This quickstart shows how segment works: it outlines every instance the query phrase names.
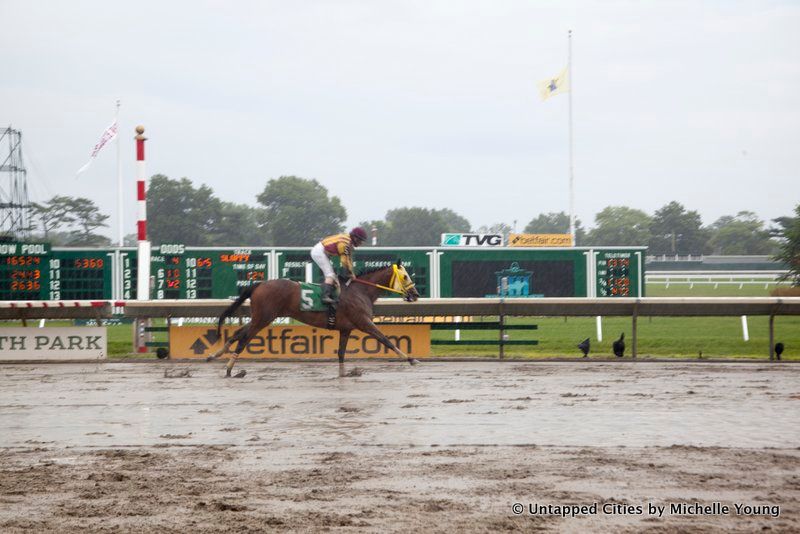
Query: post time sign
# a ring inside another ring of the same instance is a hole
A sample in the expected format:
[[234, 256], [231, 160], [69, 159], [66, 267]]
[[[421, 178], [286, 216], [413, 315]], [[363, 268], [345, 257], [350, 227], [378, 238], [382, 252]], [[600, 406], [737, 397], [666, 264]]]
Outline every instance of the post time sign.
[[151, 258], [151, 271], [154, 276], [153, 298], [160, 300], [165, 299], [203, 299], [236, 297], [244, 288], [267, 279], [269, 249], [242, 248], [224, 249], [220, 248], [198, 249], [191, 249], [181, 244], [163, 244]]

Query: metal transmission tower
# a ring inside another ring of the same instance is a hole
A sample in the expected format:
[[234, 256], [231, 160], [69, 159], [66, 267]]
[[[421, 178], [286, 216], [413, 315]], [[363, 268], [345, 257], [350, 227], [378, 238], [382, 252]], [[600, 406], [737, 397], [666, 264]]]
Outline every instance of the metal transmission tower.
[[21, 132], [8, 127], [0, 131], [0, 237], [20, 239], [27, 237], [30, 231], [29, 216], [30, 207], [27, 186], [26, 171], [23, 160], [21, 142]]

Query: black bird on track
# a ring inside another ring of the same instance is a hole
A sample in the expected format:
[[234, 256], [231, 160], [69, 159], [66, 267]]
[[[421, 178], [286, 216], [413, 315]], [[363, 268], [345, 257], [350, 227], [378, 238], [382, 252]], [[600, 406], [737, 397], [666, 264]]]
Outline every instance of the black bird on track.
[[783, 353], [784, 349], [784, 344], [780, 342], [779, 342], [775, 344], [774, 349], [777, 359], [780, 360], [781, 358], [781, 354]]
[[584, 340], [579, 344], [576, 346], [582, 351], [584, 359], [586, 357], [587, 357], [590, 350], [590, 338], [587, 338]]
[[624, 331], [618, 340], [614, 341], [612, 345], [613, 352], [615, 356], [619, 357], [623, 357], [625, 348], [624, 337]]

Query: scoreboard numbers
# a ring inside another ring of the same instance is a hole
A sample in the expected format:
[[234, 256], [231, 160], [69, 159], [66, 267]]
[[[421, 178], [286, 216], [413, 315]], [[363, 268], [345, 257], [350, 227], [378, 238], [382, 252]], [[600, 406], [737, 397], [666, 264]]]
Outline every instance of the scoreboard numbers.
[[152, 256], [151, 261], [155, 284], [153, 295], [153, 299], [212, 299], [237, 297], [244, 288], [267, 279], [268, 263], [270, 249], [242, 248], [224, 249], [192, 249], [179, 244], [167, 244], [159, 247], [158, 254]]
[[112, 275], [111, 262], [111, 256], [101, 250], [94, 251], [72, 251], [61, 253], [61, 257], [50, 259], [51, 300], [101, 300], [105, 298], [107, 281], [110, 285]]
[[50, 251], [49, 244], [41, 243], [1, 243], [0, 248], [0, 300], [39, 300], [47, 289], [49, 285], [47, 256]]
[[121, 298], [124, 300], [128, 300], [135, 299], [136, 297], [134, 290], [136, 286], [138, 267], [137, 263], [131, 253], [121, 252], [120, 255], [122, 284], [121, 289]]
[[597, 280], [597, 297], [622, 297], [637, 296], [635, 288], [631, 288], [631, 278], [633, 263], [636, 260], [632, 252], [606, 252], [597, 252], [596, 266]]

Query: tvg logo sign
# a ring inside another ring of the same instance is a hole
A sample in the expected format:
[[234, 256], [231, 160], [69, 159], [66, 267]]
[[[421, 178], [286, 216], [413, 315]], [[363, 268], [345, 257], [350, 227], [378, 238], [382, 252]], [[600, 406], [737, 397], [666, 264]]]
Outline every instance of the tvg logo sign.
[[442, 244], [446, 246], [458, 246], [461, 244], [461, 240], [462, 234], [444, 234]]
[[464, 240], [464, 244], [467, 246], [474, 245], [481, 246], [485, 245], [490, 246], [498, 246], [502, 245], [502, 236], [493, 234], [463, 234]]
[[442, 234], [442, 246], [503, 246], [503, 236], [500, 234], [483, 234], [461, 233], [457, 234], [453, 233]]

